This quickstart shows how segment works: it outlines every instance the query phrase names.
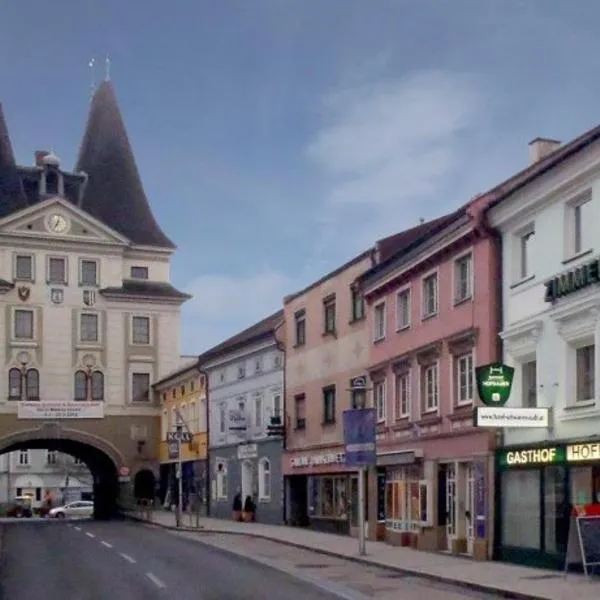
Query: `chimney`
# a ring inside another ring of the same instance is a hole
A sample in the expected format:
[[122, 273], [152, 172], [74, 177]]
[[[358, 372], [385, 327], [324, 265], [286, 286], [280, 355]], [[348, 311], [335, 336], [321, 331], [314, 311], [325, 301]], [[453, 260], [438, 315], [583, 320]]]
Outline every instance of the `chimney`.
[[537, 137], [529, 143], [529, 157], [530, 165], [533, 165], [546, 157], [560, 147], [561, 143], [560, 141], [546, 138]]
[[36, 151], [35, 152], [35, 166], [39, 167], [43, 166], [43, 158], [49, 154], [51, 152], [44, 150], [38, 150]]

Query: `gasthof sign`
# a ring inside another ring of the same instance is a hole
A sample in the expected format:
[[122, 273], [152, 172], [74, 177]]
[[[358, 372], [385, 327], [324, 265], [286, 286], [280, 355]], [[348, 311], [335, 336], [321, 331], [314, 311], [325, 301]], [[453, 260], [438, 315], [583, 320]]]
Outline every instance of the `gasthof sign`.
[[479, 395], [482, 401], [485, 405], [499, 407], [504, 405], [509, 400], [514, 374], [514, 368], [502, 363], [492, 363], [475, 368], [476, 381]]
[[542, 465], [556, 465], [600, 461], [600, 442], [594, 442], [590, 443], [558, 444], [554, 446], [537, 448], [505, 449], [500, 451], [499, 456], [500, 465], [504, 467], [512, 467]]

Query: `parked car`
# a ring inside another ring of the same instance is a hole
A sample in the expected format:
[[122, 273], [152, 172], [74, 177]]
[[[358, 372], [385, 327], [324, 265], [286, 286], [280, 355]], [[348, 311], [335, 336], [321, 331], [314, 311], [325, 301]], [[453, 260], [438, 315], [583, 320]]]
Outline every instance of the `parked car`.
[[92, 517], [94, 510], [94, 503], [90, 501], [85, 501], [81, 500], [68, 503], [64, 505], [50, 509], [48, 516], [51, 518], [55, 518], [60, 519], [76, 517]]
[[16, 496], [13, 502], [9, 507], [7, 511], [7, 516], [11, 517], [22, 518], [31, 518], [33, 514], [32, 505], [33, 497], [28, 495], [22, 496]]

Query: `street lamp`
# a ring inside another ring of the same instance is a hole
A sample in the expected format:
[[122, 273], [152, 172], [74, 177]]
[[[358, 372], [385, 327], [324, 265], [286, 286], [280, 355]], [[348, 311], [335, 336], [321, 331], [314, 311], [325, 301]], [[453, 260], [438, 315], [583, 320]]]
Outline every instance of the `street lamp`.
[[20, 385], [20, 400], [22, 401], [26, 400], [27, 396], [27, 366], [30, 361], [30, 354], [26, 351], [22, 351], [18, 353], [17, 359], [21, 366], [20, 369], [21, 376]]
[[84, 372], [86, 380], [85, 393], [85, 397], [86, 401], [92, 401], [92, 372], [96, 362], [94, 355], [87, 354], [82, 357], [82, 362], [86, 370]]

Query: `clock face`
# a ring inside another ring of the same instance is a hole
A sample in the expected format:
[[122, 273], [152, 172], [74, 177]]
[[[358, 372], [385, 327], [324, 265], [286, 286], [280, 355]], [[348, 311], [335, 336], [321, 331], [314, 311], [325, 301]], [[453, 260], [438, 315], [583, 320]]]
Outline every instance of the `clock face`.
[[49, 227], [52, 232], [57, 233], [62, 233], [66, 231], [68, 227], [68, 223], [65, 217], [59, 214], [54, 214], [50, 216], [48, 223]]

